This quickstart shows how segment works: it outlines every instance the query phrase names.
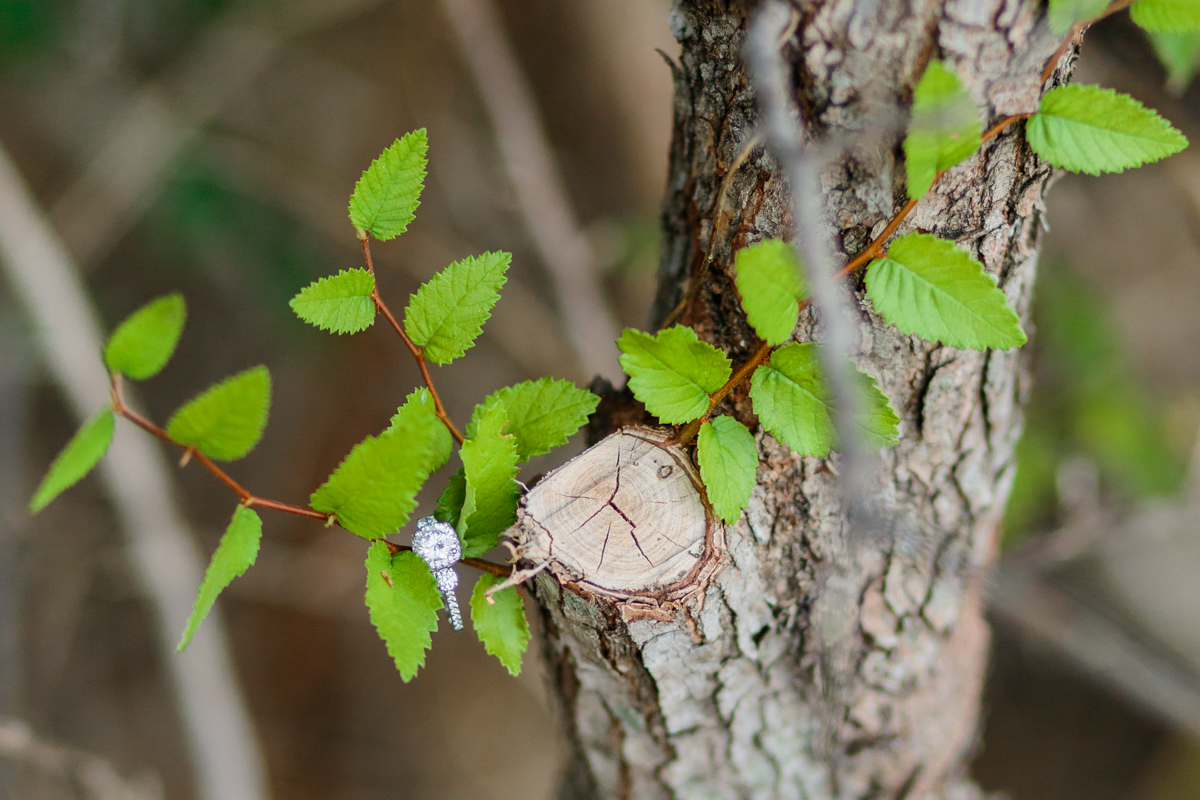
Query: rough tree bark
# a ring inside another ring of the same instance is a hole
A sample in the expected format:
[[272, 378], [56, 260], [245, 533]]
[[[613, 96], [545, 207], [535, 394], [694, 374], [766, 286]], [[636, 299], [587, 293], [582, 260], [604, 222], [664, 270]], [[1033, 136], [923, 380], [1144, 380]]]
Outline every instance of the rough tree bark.
[[[837, 459], [799, 458], [759, 430], [743, 388], [723, 408], [755, 429], [762, 460], [749, 509], [725, 533], [724, 568], [705, 594], [673, 622], [628, 618], [616, 602], [578, 594], [543, 572], [535, 582], [546, 630], [546, 653], [577, 758], [563, 793], [572, 798], [965, 798], [979, 796], [964, 768], [977, 743], [980, 695], [989, 640], [981, 603], [981, 574], [995, 557], [1000, 517], [1010, 487], [1028, 377], [1022, 352], [973, 352], [934, 345], [897, 332], [873, 313], [858, 276], [849, 283], [860, 319], [859, 368], [876, 378], [902, 419], [900, 445], [886, 450], [873, 504], [887, 510], [892, 534], [849, 549], [837, 485]], [[1039, 73], [1059, 41], [1047, 30], [1039, 0], [817, 0], [796, 3], [797, 28], [782, 50], [793, 67], [797, 101], [815, 138], [843, 153], [823, 175], [829, 240], [841, 260], [857, 255], [905, 200], [900, 140], [912, 88], [930, 58], [939, 56], [959, 74], [992, 124], [1003, 115], [1035, 110], [1042, 88]], [[739, 363], [756, 346], [733, 289], [731, 265], [737, 249], [766, 237], [791, 237], [790, 201], [775, 160], [759, 145], [735, 165], [755, 132], [757, 111], [741, 53], [754, 3], [735, 0], [677, 0], [670, 22], [683, 50], [675, 74], [675, 126], [664, 215], [665, 241], [655, 324], [674, 306], [712, 248], [712, 264], [683, 320]], [[1017, 124], [944, 178], [899, 229], [930, 231], [971, 251], [998, 280], [1026, 323], [1049, 168], [1031, 153]], [[592, 427], [598, 435], [639, 417], [627, 394], [610, 393]], [[821, 339], [812, 314], [803, 313], [797, 339]], [[720, 186], [736, 165], [724, 196]]]

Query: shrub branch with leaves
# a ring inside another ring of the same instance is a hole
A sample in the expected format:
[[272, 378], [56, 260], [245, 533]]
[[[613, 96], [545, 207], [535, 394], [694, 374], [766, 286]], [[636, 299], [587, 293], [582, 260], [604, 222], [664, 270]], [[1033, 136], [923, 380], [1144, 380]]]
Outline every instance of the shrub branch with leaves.
[[[420, 129], [397, 140], [363, 173], [350, 199], [349, 216], [362, 246], [365, 267], [339, 271], [302, 289], [290, 303], [301, 320], [338, 335], [365, 331], [381, 313], [416, 361], [425, 384], [411, 392], [382, 432], [357, 444], [303, 507], [253, 495], [215, 463], [244, 457], [260, 440], [269, 413], [271, 382], [266, 366], [252, 367], [215, 385], [181, 407], [162, 428], [127, 406], [122, 381], [150, 379], [166, 366], [182, 333], [187, 310], [178, 293], [151, 301], [119, 325], [104, 348], [113, 402], [87, 422], [56, 458], [29, 505], [35, 513], [88, 473], [108, 449], [118, 415], [183, 451], [181, 466], [194, 459], [237, 494], [239, 502], [209, 566], [178, 649], [184, 649], [222, 590], [255, 562], [262, 533], [260, 507], [317, 519], [369, 540], [365, 598], [371, 619], [405, 682], [423, 665], [442, 601], [430, 569], [409, 548], [384, 539], [408, 524], [420, 488], [457, 451], [462, 465], [441, 494], [434, 517], [455, 527], [463, 544], [464, 564], [482, 571], [469, 601], [473, 626], [484, 647], [516, 675], [530, 636], [522, 599], [514, 587], [500, 588], [512, 568], [480, 559], [513, 523], [521, 489], [515, 478], [522, 463], [567, 442], [595, 410], [600, 398], [563, 380], [544, 378], [499, 389], [476, 406], [464, 434], [448, 417], [428, 365], [448, 366], [473, 346], [501, 293], [511, 257], [501, 251], [463, 259], [446, 267], [411, 295], [400, 322], [378, 293], [369, 240], [388, 241], [402, 234], [415, 217], [426, 172], [427, 135]], [[1044, 93], [1037, 112], [1008, 116], [982, 131], [977, 108], [953, 71], [935, 58], [914, 89], [911, 121], [904, 142], [909, 198], [872, 242], [836, 273], [841, 279], [865, 267], [865, 294], [876, 312], [902, 332], [952, 347], [1010, 349], [1027, 341], [1018, 316], [981, 263], [951, 242], [918, 231], [891, 238], [919, 201], [947, 172], [1021, 121], [1032, 150], [1056, 167], [1091, 174], [1119, 171], [1170, 156], [1186, 147], [1184, 135], [1133, 98], [1096, 86], [1060, 86]], [[735, 284], [748, 321], [761, 342], [740, 366], [684, 325], [651, 334], [627, 328], [617, 342], [631, 391], [651, 415], [675, 429], [675, 443], [695, 446], [695, 457], [711, 506], [726, 523], [737, 522], [755, 485], [760, 452], [748, 426], [715, 410], [733, 389], [749, 380], [749, 399], [763, 429], [799, 454], [824, 458], [837, 447], [829, 390], [816, 343], [793, 341], [800, 314], [810, 305], [797, 254], [789, 243], [765, 240], [739, 250], [734, 262]], [[1195, 0], [1049, 0], [1050, 25], [1067, 35], [1042, 74], [1043, 84], [1086, 26], [1128, 6], [1135, 22], [1155, 34], [1196, 35], [1200, 30], [1200, 3]], [[858, 372], [863, 401], [858, 422], [864, 441], [881, 448], [897, 441], [899, 419], [871, 377]], [[711, 259], [711, 251], [668, 323], [680, 318], [696, 294]], [[728, 172], [732, 175], [762, 139], [754, 136]]]

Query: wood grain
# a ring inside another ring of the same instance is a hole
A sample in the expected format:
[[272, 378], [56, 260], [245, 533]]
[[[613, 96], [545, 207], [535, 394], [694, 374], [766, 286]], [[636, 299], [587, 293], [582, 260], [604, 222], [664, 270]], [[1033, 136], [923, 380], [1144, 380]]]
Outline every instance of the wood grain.
[[684, 580], [703, 554], [708, 517], [695, 471], [683, 449], [666, 443], [666, 435], [652, 429], [628, 428], [615, 433], [544, 478], [528, 493], [518, 519], [519, 544], [526, 557], [536, 563], [550, 560], [555, 572], [610, 592], [636, 594], [664, 589]]

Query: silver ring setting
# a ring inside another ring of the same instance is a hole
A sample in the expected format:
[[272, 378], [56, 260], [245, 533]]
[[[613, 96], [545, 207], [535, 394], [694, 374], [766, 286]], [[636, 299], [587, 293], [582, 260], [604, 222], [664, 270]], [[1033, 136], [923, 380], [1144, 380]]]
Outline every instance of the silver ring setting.
[[464, 627], [455, 591], [458, 584], [458, 577], [453, 565], [460, 560], [462, 553], [461, 544], [455, 529], [449, 524], [441, 522], [431, 516], [417, 520], [417, 529], [412, 538], [412, 549], [429, 567], [434, 576], [448, 612], [452, 626], [457, 631], [461, 631]]

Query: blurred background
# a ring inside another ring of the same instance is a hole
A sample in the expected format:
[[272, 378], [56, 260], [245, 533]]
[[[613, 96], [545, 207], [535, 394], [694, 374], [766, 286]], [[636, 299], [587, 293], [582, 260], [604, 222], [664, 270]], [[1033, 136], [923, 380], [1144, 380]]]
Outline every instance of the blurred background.
[[[515, 254], [509, 282], [477, 348], [435, 378], [457, 421], [492, 389], [548, 374], [585, 384], [596, 371], [614, 377], [614, 351], [580, 344], [578, 320], [645, 327], [652, 295], [672, 93], [666, 56], [677, 54], [664, 0], [387, 0], [0, 0], [0, 142], [39, 213], [66, 245], [64, 264], [84, 283], [106, 331], [149, 298], [180, 289], [189, 303], [188, 327], [172, 365], [137, 391], [137, 402], [157, 421], [214, 381], [258, 362], [269, 366], [275, 385], [271, 421], [259, 449], [229, 471], [259, 495], [300, 503], [359, 439], [379, 430], [421, 377], [395, 337], [377, 327], [353, 337], [332, 337], [298, 321], [286, 301], [311, 280], [361, 263], [345, 204], [358, 174], [397, 135], [424, 126], [430, 137], [429, 177], [415, 224], [398, 240], [374, 247], [382, 295], [398, 310], [422, 280], [458, 257], [501, 248]], [[1000, 568], [990, 587], [996, 641], [975, 775], [986, 788], [1023, 800], [1200, 798], [1200, 478], [1189, 469], [1200, 420], [1200, 154], [1188, 153], [1124, 175], [1060, 179], [1051, 191], [1032, 346], [1035, 376]], [[200, 799], [189, 725], [174, 688], [171, 658], [155, 623], [160, 598], [148, 591], [108, 485], [94, 474], [32, 519], [24, 506], [48, 464], [78, 425], [10, 268], [0, 292], [0, 798]], [[422, 674], [402, 684], [362, 608], [362, 541], [300, 518], [268, 514], [259, 562], [221, 600], [232, 668], [276, 798], [551, 798], [566, 755], [548, 707], [535, 645], [515, 680], [471, 636], [439, 631]], [[1089, 33], [1077, 79], [1131, 92], [1200, 142], [1200, 93], [1186, 90], [1195, 42], [1160, 42], [1177, 64], [1168, 76], [1144, 36], [1119, 15]], [[233, 508], [233, 495], [197, 467], [172, 471], [168, 494], [203, 559], [213, 550]], [[531, 477], [577, 452], [579, 441], [527, 468]], [[429, 513], [447, 476], [435, 475], [417, 513]]]

